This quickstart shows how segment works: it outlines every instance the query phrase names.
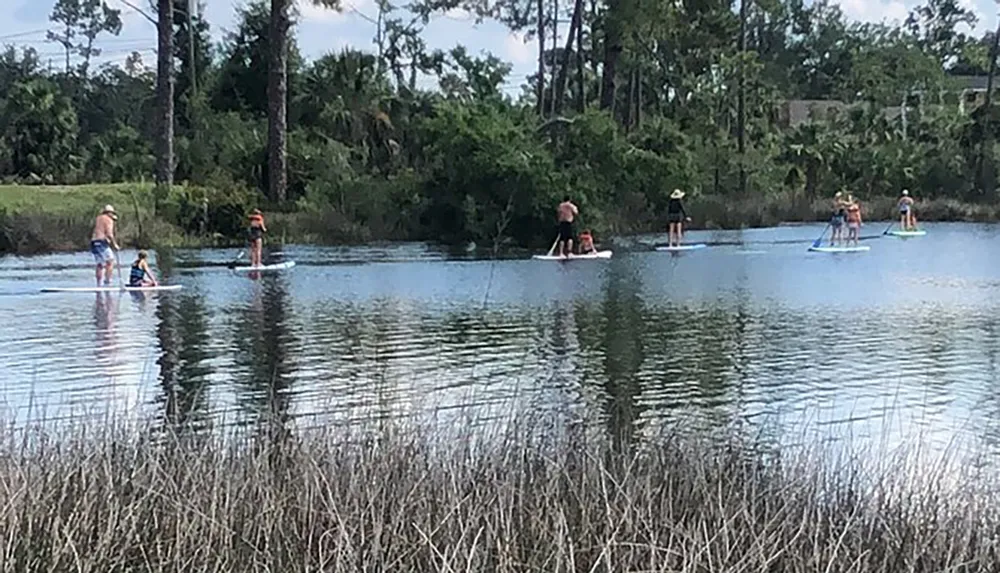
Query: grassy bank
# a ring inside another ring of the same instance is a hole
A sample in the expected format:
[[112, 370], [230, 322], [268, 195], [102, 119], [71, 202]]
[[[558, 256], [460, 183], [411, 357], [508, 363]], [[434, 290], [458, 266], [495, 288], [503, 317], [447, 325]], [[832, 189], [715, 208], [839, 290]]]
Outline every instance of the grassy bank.
[[[169, 197], [157, 199], [151, 184], [116, 184], [111, 185], [55, 186], [0, 186], [0, 253], [32, 254], [45, 252], [84, 249], [89, 239], [94, 217], [103, 205], [111, 202], [120, 213], [119, 235], [121, 244], [134, 247], [167, 246], [228, 246], [242, 244], [245, 213], [256, 204], [252, 195], [224, 191], [176, 186]], [[787, 193], [775, 193], [747, 202], [719, 196], [693, 196], [686, 202], [693, 219], [692, 228], [718, 229], [773, 226], [788, 221], [827, 221], [830, 215], [829, 200], [811, 199]], [[297, 212], [267, 212], [271, 243], [351, 244], [377, 240], [427, 239], [429, 234], [414, 226], [410, 230], [420, 236], [406, 236], [405, 231], [379, 220], [366, 225], [349, 219], [332, 209], [313, 209]], [[917, 200], [916, 211], [920, 221], [1000, 222], [1000, 205], [969, 203], [949, 199]], [[629, 217], [610, 231], [626, 234], [662, 231], [663, 223], [646, 213], [641, 217]], [[894, 215], [895, 197], [876, 197], [863, 200], [866, 220], [884, 220]]]
[[634, 451], [624, 451], [600, 437], [550, 434], [557, 423], [528, 425], [521, 416], [518, 426], [479, 442], [470, 435], [435, 441], [413, 424], [348, 435], [325, 429], [294, 436], [280, 431], [224, 440], [148, 433], [144, 438], [119, 428], [63, 430], [51, 435], [41, 427], [25, 433], [7, 431], [0, 442], [0, 559], [6, 571], [652, 571], [743, 572], [1000, 571], [995, 533], [998, 519], [996, 499], [949, 483], [986, 484], [940, 469], [915, 481], [887, 456], [866, 456], [867, 462], [818, 450], [778, 455], [741, 440], [662, 436]]
[[136, 184], [49, 186], [30, 186], [8, 185], [0, 186], [0, 252], [24, 254], [81, 249], [87, 248], [95, 217], [106, 204], [113, 204], [120, 215], [118, 230], [119, 242], [124, 246], [150, 246], [154, 244], [181, 245], [199, 243], [198, 239], [175, 224], [154, 215], [154, 198], [152, 185]]

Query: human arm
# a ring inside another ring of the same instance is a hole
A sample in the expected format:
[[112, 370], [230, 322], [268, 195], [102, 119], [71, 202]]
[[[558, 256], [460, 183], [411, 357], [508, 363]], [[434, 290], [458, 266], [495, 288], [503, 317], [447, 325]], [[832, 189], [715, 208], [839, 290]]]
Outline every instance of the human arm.
[[114, 221], [109, 218], [106, 224], [106, 235], [108, 242], [116, 252], [121, 250], [120, 246], [117, 242], [115, 225]]
[[142, 265], [145, 273], [149, 278], [152, 282], [153, 286], [157, 286], [158, 282], [149, 265], [147, 262], [143, 261]]

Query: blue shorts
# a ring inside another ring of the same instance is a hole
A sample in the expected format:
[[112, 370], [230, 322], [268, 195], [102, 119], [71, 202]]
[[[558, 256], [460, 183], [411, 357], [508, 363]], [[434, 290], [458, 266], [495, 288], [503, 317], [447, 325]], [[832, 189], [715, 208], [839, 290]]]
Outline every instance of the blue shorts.
[[834, 228], [838, 228], [842, 227], [845, 222], [845, 217], [839, 215], [835, 215], [831, 220], [831, 224]]
[[93, 256], [95, 261], [98, 265], [105, 264], [112, 261], [114, 257], [109, 242], [105, 240], [92, 240], [90, 244], [90, 251]]

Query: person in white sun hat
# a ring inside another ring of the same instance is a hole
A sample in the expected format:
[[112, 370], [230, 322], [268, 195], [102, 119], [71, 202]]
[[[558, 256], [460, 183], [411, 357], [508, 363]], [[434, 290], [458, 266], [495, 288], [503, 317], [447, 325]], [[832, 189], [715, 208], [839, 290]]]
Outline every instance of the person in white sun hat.
[[909, 191], [904, 189], [897, 204], [900, 216], [900, 226], [903, 231], [912, 231], [916, 230], [916, 221], [913, 212], [913, 208], [914, 200], [909, 195]]
[[96, 218], [90, 244], [90, 250], [95, 260], [97, 285], [101, 286], [103, 273], [103, 284], [109, 286], [114, 265], [114, 257], [113, 250], [121, 250], [115, 239], [115, 223], [117, 219], [117, 215], [113, 206], [109, 204], [105, 206]]

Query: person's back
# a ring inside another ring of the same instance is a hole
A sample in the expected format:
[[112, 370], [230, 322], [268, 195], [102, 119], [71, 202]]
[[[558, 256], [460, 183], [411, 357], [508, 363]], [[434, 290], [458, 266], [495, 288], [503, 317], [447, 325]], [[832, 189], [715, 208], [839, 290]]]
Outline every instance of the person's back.
[[96, 216], [91, 239], [93, 241], [104, 241], [109, 243], [114, 234], [113, 230], [114, 224], [114, 220], [110, 214], [106, 212], [102, 212]]
[[560, 222], [567, 222], [572, 223], [575, 217], [578, 213], [578, 209], [567, 197], [558, 207], [558, 218]]
[[573, 252], [573, 242], [574, 238], [573, 223], [575, 217], [578, 213], [578, 208], [570, 201], [570, 197], [567, 194], [557, 208], [557, 212], [559, 224], [559, 233], [558, 242], [560, 246], [560, 255], [565, 256]]
[[[130, 270], [129, 281], [129, 286], [133, 287], [146, 286], [150, 285], [155, 286], [157, 282], [150, 269], [147, 261], [148, 255], [145, 251], [139, 251], [137, 258], [133, 263]], [[148, 275], [149, 281], [145, 280]]]
[[109, 285], [114, 262], [113, 250], [119, 250], [115, 237], [114, 228], [116, 217], [113, 205], [108, 205], [96, 216], [90, 243], [90, 250], [96, 264], [96, 277], [98, 286], [102, 283], [102, 274], [104, 284]]

